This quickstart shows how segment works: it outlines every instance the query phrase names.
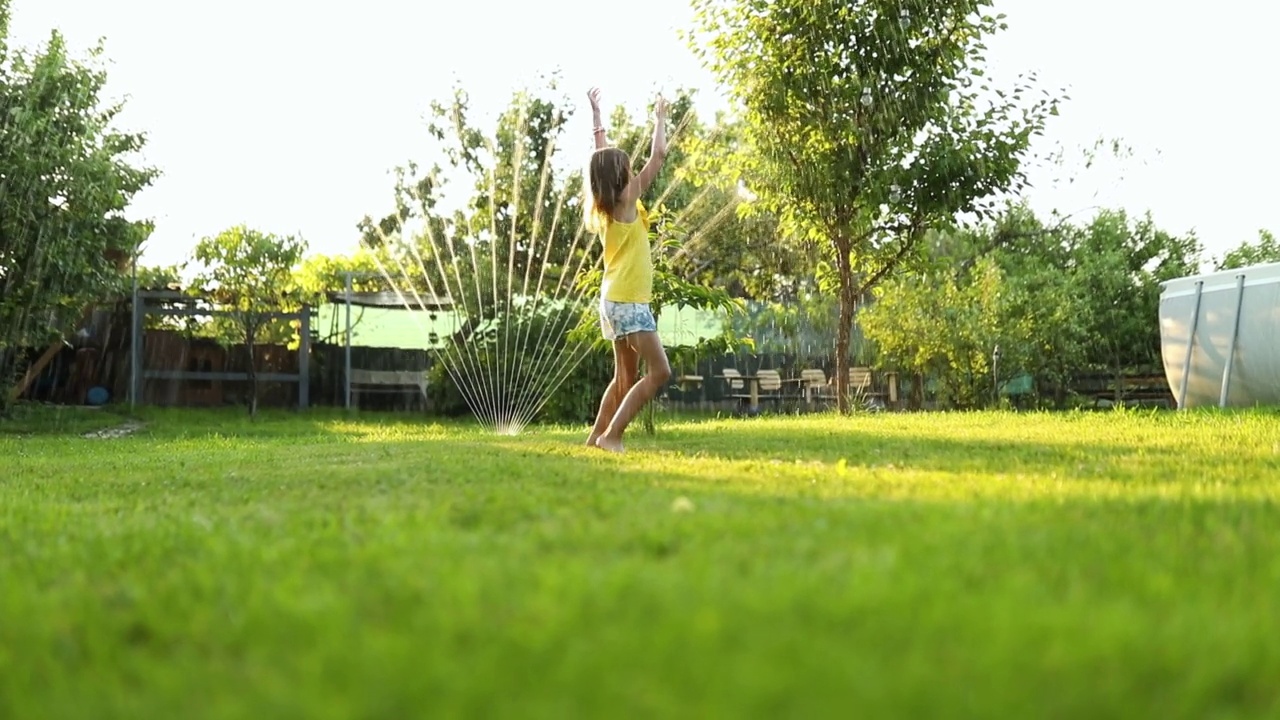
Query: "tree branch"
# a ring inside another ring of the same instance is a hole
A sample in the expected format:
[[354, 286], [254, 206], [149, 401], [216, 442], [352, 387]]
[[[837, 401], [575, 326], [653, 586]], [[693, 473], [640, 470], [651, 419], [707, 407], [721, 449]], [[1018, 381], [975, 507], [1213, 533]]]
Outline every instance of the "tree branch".
[[911, 228], [898, 250], [877, 270], [868, 277], [859, 288], [856, 295], [860, 297], [877, 284], [891, 271], [897, 266], [906, 255], [915, 245], [921, 232], [921, 225], [917, 223], [912, 223]]

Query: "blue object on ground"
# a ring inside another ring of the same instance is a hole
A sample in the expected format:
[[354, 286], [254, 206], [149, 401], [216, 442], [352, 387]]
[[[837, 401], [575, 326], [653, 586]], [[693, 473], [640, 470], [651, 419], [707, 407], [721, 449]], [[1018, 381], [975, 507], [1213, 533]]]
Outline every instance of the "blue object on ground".
[[87, 404], [94, 406], [99, 406], [104, 405], [110, 400], [110, 393], [105, 387], [99, 386], [94, 386], [87, 391]]

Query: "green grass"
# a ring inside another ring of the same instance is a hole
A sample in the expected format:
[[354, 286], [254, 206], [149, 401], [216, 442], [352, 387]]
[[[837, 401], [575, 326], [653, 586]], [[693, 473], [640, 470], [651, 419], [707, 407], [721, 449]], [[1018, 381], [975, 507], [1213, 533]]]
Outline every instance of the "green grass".
[[[53, 433], [66, 434], [87, 433], [116, 427], [126, 422], [126, 418], [111, 408], [92, 408], [24, 403], [12, 406], [4, 414], [0, 414], [0, 438], [7, 436], [29, 436]], [[0, 458], [5, 457], [6, 448], [0, 444]]]
[[632, 437], [630, 454], [617, 458], [578, 448], [580, 432], [547, 428], [516, 438], [487, 437], [469, 428], [390, 418], [349, 420], [336, 415], [271, 415], [252, 425], [233, 413], [146, 412], [147, 429], [123, 440], [88, 440], [74, 436], [0, 437], [0, 718], [820, 717], [1211, 718], [1275, 716], [1280, 710], [1280, 414], [962, 414], [685, 422], [665, 425], [656, 438]]

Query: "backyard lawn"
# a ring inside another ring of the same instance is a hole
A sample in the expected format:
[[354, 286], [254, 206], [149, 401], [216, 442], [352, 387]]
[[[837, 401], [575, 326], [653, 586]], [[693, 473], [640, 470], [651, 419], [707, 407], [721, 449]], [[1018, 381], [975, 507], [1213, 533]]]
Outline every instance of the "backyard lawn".
[[665, 422], [655, 438], [633, 434], [626, 457], [580, 448], [584, 430], [544, 428], [511, 438], [405, 417], [349, 419], [334, 413], [267, 415], [252, 424], [235, 412], [146, 411], [141, 429], [125, 438], [84, 438], [85, 431], [125, 421], [100, 412], [0, 423], [0, 718], [175, 718], [748, 717], [1217, 718], [1275, 716], [1280, 704], [1280, 413], [927, 414]]

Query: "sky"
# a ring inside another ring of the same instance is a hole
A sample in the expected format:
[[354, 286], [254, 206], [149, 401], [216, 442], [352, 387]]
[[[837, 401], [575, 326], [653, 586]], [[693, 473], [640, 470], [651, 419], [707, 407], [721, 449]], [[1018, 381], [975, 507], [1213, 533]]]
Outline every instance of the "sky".
[[[272, 233], [301, 233], [315, 253], [350, 253], [357, 241], [356, 223], [365, 215], [382, 216], [391, 206], [392, 168], [430, 152], [423, 116], [433, 100], [447, 100], [456, 81], [466, 87], [477, 110], [492, 116], [518, 88], [553, 70], [576, 101], [594, 84], [603, 87], [606, 105], [619, 103], [638, 113], [657, 91], [697, 87], [703, 113], [724, 107], [725, 100], [678, 32], [692, 25], [689, 0], [626, 2], [483, 0], [363, 0], [355, 4], [296, 0], [224, 0], [216, 4], [168, 0], [12, 0], [11, 41], [30, 48], [39, 44], [57, 27], [79, 54], [104, 38], [109, 73], [108, 96], [127, 100], [120, 127], [149, 134], [144, 159], [164, 174], [134, 202], [133, 217], [154, 219], [157, 225], [143, 258], [144, 264], [180, 264], [200, 238], [241, 222]], [[1212, 256], [1257, 237], [1259, 228], [1280, 229], [1280, 133], [1276, 132], [1275, 60], [1269, 51], [1280, 5], [1259, 0], [1223, 0], [1212, 7], [1167, 0], [995, 0], [995, 10], [1007, 14], [1010, 28], [988, 42], [991, 76], [1006, 84], [1020, 73], [1035, 72], [1041, 85], [1071, 97], [1034, 151], [1042, 155], [1061, 147], [1074, 156], [1100, 138], [1119, 138], [1133, 148], [1135, 156], [1094, 166], [1069, 165], [1073, 183], [1049, 166], [1033, 168], [1028, 200], [1041, 213], [1055, 209], [1085, 218], [1098, 206], [1152, 214], [1158, 226], [1174, 233], [1196, 232]], [[567, 130], [590, 148], [590, 120], [584, 101]], [[623, 46], [619, 63], [602, 68], [592, 45], [604, 42]]]

